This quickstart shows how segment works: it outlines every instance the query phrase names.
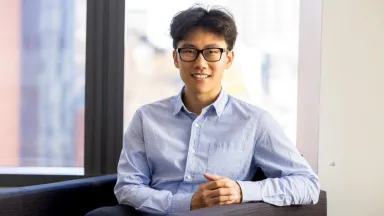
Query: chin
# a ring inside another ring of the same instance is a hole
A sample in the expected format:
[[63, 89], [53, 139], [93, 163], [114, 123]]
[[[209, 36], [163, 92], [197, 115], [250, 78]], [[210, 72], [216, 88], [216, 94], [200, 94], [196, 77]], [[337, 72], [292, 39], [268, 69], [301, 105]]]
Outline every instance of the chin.
[[201, 94], [209, 92], [211, 89], [203, 86], [192, 86], [194, 87], [189, 87], [190, 91], [191, 89], [193, 93], [197, 94]]
[[197, 94], [203, 94], [211, 92], [215, 90], [217, 88], [210, 83], [198, 83], [192, 82], [194, 83], [189, 83], [185, 85], [188, 90], [192, 93]]

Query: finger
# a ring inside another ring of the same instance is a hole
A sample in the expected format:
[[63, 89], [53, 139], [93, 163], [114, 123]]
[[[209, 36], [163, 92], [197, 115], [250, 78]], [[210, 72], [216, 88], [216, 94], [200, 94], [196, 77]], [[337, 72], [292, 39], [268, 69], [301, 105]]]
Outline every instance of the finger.
[[214, 205], [225, 205], [232, 204], [235, 202], [233, 201], [223, 201], [225, 202], [220, 202]]
[[231, 188], [217, 188], [219, 189], [212, 190], [207, 192], [206, 196], [204, 197], [210, 198], [224, 196], [232, 196], [230, 195], [234, 196], [237, 195], [235, 190]]
[[219, 179], [221, 180], [214, 181], [210, 181], [204, 184], [203, 188], [207, 190], [213, 190], [218, 188], [227, 187], [229, 187], [226, 185], [230, 185], [229, 180], [227, 179]]
[[219, 180], [227, 177], [221, 176], [214, 174], [203, 173], [203, 176], [208, 180], [212, 181]]
[[220, 197], [215, 197], [208, 199], [208, 201], [206, 202], [209, 206], [221, 204], [219, 203], [231, 203], [235, 201], [238, 197], [236, 196], [218, 196]]

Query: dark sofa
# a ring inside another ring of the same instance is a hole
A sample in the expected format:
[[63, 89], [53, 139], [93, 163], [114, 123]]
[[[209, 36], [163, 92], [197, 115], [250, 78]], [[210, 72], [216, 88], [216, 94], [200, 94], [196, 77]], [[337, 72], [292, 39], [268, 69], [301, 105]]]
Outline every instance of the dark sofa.
[[[82, 216], [92, 210], [100, 207], [117, 205], [117, 201], [114, 195], [113, 190], [117, 177], [114, 173], [113, 175], [109, 175], [79, 179], [47, 184], [0, 190], [0, 216], [59, 216], [63, 215], [70, 216]], [[272, 216], [288, 216], [292, 215], [299, 216], [326, 216], [327, 212], [327, 205], [326, 192], [321, 190], [320, 201], [315, 205], [276, 207], [262, 202], [227, 205], [201, 209], [189, 212], [182, 215], [194, 216], [217, 215], [232, 215], [230, 216], [243, 215]]]

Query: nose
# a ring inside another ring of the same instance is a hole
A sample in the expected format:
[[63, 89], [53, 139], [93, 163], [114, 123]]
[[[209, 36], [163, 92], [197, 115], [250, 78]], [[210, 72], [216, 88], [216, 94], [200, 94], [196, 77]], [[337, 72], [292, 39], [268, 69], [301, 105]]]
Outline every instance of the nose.
[[202, 53], [199, 53], [197, 58], [194, 63], [194, 67], [200, 70], [208, 68], [207, 67], [207, 62], [204, 58]]

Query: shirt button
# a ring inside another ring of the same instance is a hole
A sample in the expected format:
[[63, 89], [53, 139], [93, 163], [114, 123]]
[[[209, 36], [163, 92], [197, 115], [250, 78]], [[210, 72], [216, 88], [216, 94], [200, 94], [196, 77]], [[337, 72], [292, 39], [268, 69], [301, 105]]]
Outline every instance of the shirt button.
[[192, 147], [191, 149], [191, 153], [195, 153], [196, 152]]
[[186, 180], [192, 180], [192, 176], [190, 175], [189, 174], [186, 178], [188, 179]]
[[195, 127], [198, 128], [199, 126], [198, 122], [197, 124], [196, 122]]

